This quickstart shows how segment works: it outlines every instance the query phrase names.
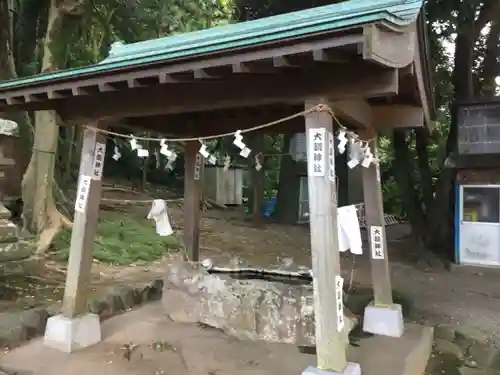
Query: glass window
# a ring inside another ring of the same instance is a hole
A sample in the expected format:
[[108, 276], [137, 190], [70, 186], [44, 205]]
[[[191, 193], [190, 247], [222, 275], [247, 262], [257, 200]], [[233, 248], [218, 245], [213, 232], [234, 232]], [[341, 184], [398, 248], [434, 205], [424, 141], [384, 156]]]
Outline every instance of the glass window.
[[470, 222], [496, 223], [500, 223], [500, 214], [499, 210], [500, 202], [500, 191], [499, 187], [463, 187], [463, 194], [462, 220]]

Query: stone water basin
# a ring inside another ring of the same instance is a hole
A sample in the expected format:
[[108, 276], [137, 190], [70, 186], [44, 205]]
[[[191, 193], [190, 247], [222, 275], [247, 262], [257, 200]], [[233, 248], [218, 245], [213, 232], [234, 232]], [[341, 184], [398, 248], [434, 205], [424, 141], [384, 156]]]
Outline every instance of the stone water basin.
[[[255, 275], [236, 274], [232, 272], [224, 273], [210, 273], [200, 263], [190, 262], [182, 262], [169, 265], [164, 279], [163, 304], [165, 311], [171, 319], [177, 322], [198, 323], [223, 330], [227, 334], [243, 339], [262, 340], [269, 342], [292, 343], [301, 346], [315, 346], [314, 330], [313, 291], [309, 278], [266, 277], [262, 278]], [[347, 343], [349, 334], [357, 323], [357, 317], [344, 308], [345, 320], [344, 336]]]

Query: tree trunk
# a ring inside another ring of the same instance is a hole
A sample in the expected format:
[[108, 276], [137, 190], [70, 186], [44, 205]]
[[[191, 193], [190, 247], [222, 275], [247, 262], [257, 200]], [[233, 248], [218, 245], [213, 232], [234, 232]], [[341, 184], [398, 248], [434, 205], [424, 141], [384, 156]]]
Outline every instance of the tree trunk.
[[73, 166], [73, 156], [76, 144], [76, 125], [72, 125], [68, 127], [67, 131], [66, 141], [68, 153], [65, 161], [64, 174], [62, 180], [63, 184], [67, 185], [71, 182], [72, 178], [71, 174]]
[[[37, 253], [44, 253], [49, 247], [54, 237], [61, 228], [71, 226], [70, 222], [57, 209], [53, 193], [54, 185], [54, 176], [59, 130], [56, 111], [36, 111], [35, 116], [35, 132], [33, 152], [30, 162], [24, 176], [22, 186], [22, 192], [24, 204], [24, 218], [26, 228], [38, 236], [38, 242]], [[52, 49], [57, 41], [65, 14], [72, 11], [77, 7], [78, 3], [63, 2], [56, 0], [51, 0], [48, 15], [47, 29], [43, 47], [42, 73], [54, 71], [59, 69], [60, 63], [54, 54]]]
[[412, 234], [419, 240], [421, 246], [424, 242], [426, 237], [426, 223], [425, 216], [415, 186], [412, 167], [413, 161], [409, 151], [409, 146], [406, 138], [408, 133], [403, 129], [393, 130], [394, 161], [393, 162], [395, 177], [397, 183], [401, 198], [406, 209], [412, 229]]
[[481, 89], [478, 94], [486, 96], [495, 96], [497, 86], [496, 83], [496, 77], [500, 75], [500, 65], [498, 60], [500, 53], [500, 45], [499, 41], [500, 35], [500, 20], [492, 24], [486, 43], [486, 55], [483, 62], [482, 81]]
[[[447, 255], [451, 255], [452, 233], [452, 221], [454, 210], [455, 175], [457, 171], [447, 168], [443, 168], [433, 191], [431, 170], [427, 154], [428, 134], [419, 129], [415, 131], [416, 135], [416, 145], [418, 160], [418, 169], [421, 177], [423, 202], [414, 190], [413, 179], [408, 171], [409, 167], [413, 165], [412, 158], [408, 155], [406, 138], [402, 131], [394, 131], [394, 145], [396, 157], [394, 161], [396, 179], [414, 232], [423, 242], [436, 253], [447, 251]], [[454, 87], [454, 103], [450, 104], [451, 121], [445, 151], [442, 162], [452, 153], [456, 152], [457, 128], [455, 105], [457, 101], [468, 99], [473, 95], [473, 79], [474, 47], [478, 36], [477, 27], [480, 21], [476, 21], [476, 4], [472, 2], [462, 2], [459, 6], [457, 21], [457, 34], [455, 46], [454, 67], [452, 78], [452, 83]], [[485, 18], [481, 17], [483, 23]]]
[[434, 195], [432, 174], [430, 164], [428, 153], [428, 147], [429, 137], [428, 130], [424, 128], [415, 129], [416, 141], [416, 149], [419, 171], [421, 181], [423, 200], [424, 204], [426, 208], [426, 214], [428, 213], [427, 209], [433, 206], [434, 202]]
[[[470, 99], [473, 95], [473, 80], [472, 71], [474, 60], [474, 46], [476, 42], [476, 37], [474, 24], [475, 14], [475, 7], [465, 1], [459, 13], [457, 24], [457, 34], [455, 46], [454, 69], [452, 76], [452, 82], [454, 89], [454, 101], [450, 107], [450, 127], [447, 141], [445, 158], [456, 151], [457, 135], [458, 131], [456, 105], [458, 101]], [[452, 257], [452, 219], [454, 215], [454, 199], [456, 176], [456, 171], [448, 168], [443, 168], [436, 184], [435, 198], [433, 206], [429, 210], [433, 225], [431, 237], [434, 249], [447, 249]]]

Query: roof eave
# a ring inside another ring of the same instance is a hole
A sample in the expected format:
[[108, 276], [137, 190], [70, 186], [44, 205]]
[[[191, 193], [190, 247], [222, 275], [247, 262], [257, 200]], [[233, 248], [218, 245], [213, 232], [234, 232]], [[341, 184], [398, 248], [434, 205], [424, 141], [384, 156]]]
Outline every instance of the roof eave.
[[429, 54], [428, 34], [426, 25], [425, 20], [425, 13], [421, 12], [417, 20], [417, 25], [418, 33], [422, 36], [421, 43], [419, 43], [421, 62], [423, 68], [424, 82], [426, 82], [426, 87], [427, 99], [429, 107], [429, 114], [432, 121], [436, 120], [435, 100], [434, 93], [432, 85], [431, 64]]

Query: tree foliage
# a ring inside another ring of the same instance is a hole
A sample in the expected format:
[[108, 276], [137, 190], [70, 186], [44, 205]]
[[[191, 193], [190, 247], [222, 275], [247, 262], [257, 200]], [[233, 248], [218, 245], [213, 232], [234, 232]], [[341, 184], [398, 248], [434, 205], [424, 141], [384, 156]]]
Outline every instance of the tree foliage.
[[[456, 124], [453, 108], [456, 101], [483, 95], [495, 95], [497, 90], [496, 79], [499, 74], [500, 38], [500, 0], [428, 0], [425, 9], [437, 113], [437, 120], [433, 131], [429, 133], [423, 129], [396, 131], [380, 138], [380, 152], [386, 209], [408, 217], [416, 237], [420, 238], [422, 246], [444, 254], [452, 239], [450, 220], [453, 213], [453, 188], [455, 172], [444, 167], [444, 160], [455, 152]], [[229, 22], [249, 20], [339, 2], [330, 0], [0, 0], [0, 78], [5, 79], [39, 73], [43, 68], [43, 59], [47, 52], [46, 41], [50, 38], [50, 49], [54, 63], [51, 68], [69, 68], [98, 62], [107, 56], [111, 44], [116, 41], [132, 42], [197, 30]], [[78, 155], [79, 131], [67, 124], [58, 133], [58, 167], [55, 172], [56, 178], [69, 175], [78, 166], [78, 158], [66, 155]], [[278, 186], [277, 164], [288, 165], [290, 160], [285, 157], [267, 157], [267, 186], [274, 191]], [[272, 153], [285, 153], [283, 137], [265, 137], [263, 149]], [[47, 35], [51, 10], [55, 7], [63, 13], [52, 35]], [[220, 153], [229, 152], [230, 147], [223, 141], [210, 145]], [[31, 142], [32, 128], [26, 124], [24, 133], [27, 143]], [[28, 124], [32, 118], [25, 116], [21, 123]], [[44, 126], [37, 127], [37, 131], [42, 131]]]

